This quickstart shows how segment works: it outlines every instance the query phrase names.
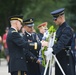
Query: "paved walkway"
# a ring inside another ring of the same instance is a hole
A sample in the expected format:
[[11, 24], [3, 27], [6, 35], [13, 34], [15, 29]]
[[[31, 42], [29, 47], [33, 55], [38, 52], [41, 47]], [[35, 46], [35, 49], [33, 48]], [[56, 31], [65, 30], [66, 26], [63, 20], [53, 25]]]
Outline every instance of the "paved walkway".
[[[5, 59], [0, 59], [1, 60], [0, 65], [0, 75], [10, 75], [10, 73], [8, 73], [8, 69], [7, 62]], [[54, 75], [54, 67], [53, 68], [52, 74], [53, 73], [52, 75]]]
[[1, 60], [0, 65], [0, 75], [10, 75], [8, 72], [8, 68], [7, 63], [5, 59], [0, 59]]
[[[0, 59], [1, 60], [0, 65], [0, 75], [10, 75], [10, 73], [8, 73], [8, 69], [7, 62], [5, 59]], [[53, 74], [51, 75], [55, 75], [54, 72], [55, 68], [53, 66], [53, 71], [52, 72]], [[75, 68], [76, 70], [76, 66], [75, 64]]]

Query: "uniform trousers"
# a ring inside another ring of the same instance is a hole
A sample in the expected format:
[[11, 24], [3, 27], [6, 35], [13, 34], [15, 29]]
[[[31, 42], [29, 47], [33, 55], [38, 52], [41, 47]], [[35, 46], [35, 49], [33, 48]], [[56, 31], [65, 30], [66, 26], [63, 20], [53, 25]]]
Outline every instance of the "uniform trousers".
[[[60, 64], [64, 71], [66, 75], [75, 75], [74, 72], [74, 63], [73, 58], [71, 53], [70, 51], [68, 56], [65, 51], [62, 51], [64, 54], [61, 53], [61, 54], [60, 54], [59, 52], [59, 56], [56, 57], [60, 57], [58, 58], [57, 58]], [[58, 65], [57, 64], [56, 62], [55, 67], [55, 75], [63, 75]], [[63, 54], [62, 55], [61, 57], [60, 55]]]

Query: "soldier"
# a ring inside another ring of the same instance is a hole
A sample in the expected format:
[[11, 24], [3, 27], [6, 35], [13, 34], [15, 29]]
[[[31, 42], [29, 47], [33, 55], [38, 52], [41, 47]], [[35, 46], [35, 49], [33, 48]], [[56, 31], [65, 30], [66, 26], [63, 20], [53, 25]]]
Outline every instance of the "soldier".
[[[58, 60], [64, 71], [66, 75], [74, 75], [74, 65], [72, 57], [72, 52], [71, 54], [70, 48], [72, 40], [73, 34], [72, 28], [66, 23], [65, 18], [64, 12], [64, 8], [63, 8], [56, 10], [50, 13], [52, 14], [54, 18], [53, 19], [55, 24], [59, 26], [59, 27], [56, 32], [56, 36], [57, 42], [56, 42], [51, 49], [50, 47], [48, 51], [51, 51], [48, 53], [52, 52], [51, 53], [55, 54]], [[57, 64], [56, 62], [55, 64], [55, 75], [63, 75], [58, 65]], [[49, 44], [46, 42], [44, 42], [44, 45], [46, 46]], [[47, 57], [47, 54], [46, 55]]]
[[[40, 47], [41, 49], [41, 44], [39, 39], [36, 33], [34, 31], [33, 33], [34, 22], [33, 18], [29, 18], [29, 19], [23, 21], [25, 30], [24, 40], [28, 42], [28, 41], [32, 42], [36, 42], [35, 43], [37, 47], [36, 48], [32, 47], [29, 47], [26, 49], [30, 51], [38, 58]], [[26, 61], [29, 75], [42, 75], [40, 74], [39, 63], [38, 65], [39, 61], [35, 62], [36, 61], [32, 61], [28, 58], [28, 54], [27, 56]]]
[[40, 39], [41, 42], [43, 37], [43, 36], [47, 28], [47, 22], [45, 22], [43, 23], [37, 26], [39, 27], [37, 27], [39, 30], [38, 36]]
[[[23, 16], [17, 15], [13, 15], [15, 16], [12, 16], [8, 19], [10, 19], [11, 28], [9, 30], [7, 37], [7, 45], [8, 47], [10, 60], [9, 61], [9, 71], [11, 74], [12, 75], [24, 75], [24, 73], [27, 74], [27, 69], [25, 60], [24, 51], [25, 49], [26, 55], [27, 53], [29, 57], [33, 62], [35, 58], [36, 62], [37, 60], [37, 58], [28, 50], [26, 49], [29, 47], [31, 47], [31, 45], [32, 41], [31, 43], [26, 41], [22, 38], [18, 32], [21, 28], [22, 27], [23, 19], [22, 20]], [[35, 48], [35, 45], [33, 45], [32, 44], [32, 48], [34, 46]]]
[[[41, 42], [42, 41], [46, 39], [46, 36], [48, 36], [48, 33], [47, 28], [48, 30], [47, 25], [49, 23], [45, 22], [43, 23], [42, 23], [36, 27], [40, 30], [39, 31], [38, 36]], [[38, 60], [40, 61], [42, 65], [40, 65], [40, 67], [41, 75], [43, 75], [45, 67], [43, 65], [44, 59], [43, 61], [42, 54], [42, 47], [41, 50], [39, 52], [39, 56]]]

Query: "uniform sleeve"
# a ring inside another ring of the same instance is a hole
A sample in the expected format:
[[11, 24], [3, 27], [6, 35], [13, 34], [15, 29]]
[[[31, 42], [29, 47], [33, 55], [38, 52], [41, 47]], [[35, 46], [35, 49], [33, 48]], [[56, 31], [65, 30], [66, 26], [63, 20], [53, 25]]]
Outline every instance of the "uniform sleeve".
[[54, 43], [53, 50], [54, 50], [53, 53], [56, 54], [62, 50], [63, 48], [67, 48], [66, 47], [72, 38], [72, 30], [68, 27], [69, 28], [65, 28], [65, 29], [62, 33], [61, 37], [59, 39], [55, 45]]
[[26, 49], [29, 47], [29, 43], [22, 38], [17, 32], [13, 32], [12, 35], [12, 41], [18, 46], [23, 48], [21, 49], [25, 48], [26, 54], [28, 54], [31, 60], [32, 59], [36, 61], [38, 59], [34, 56], [36, 55], [34, 55], [28, 50]]
[[17, 45], [23, 48], [27, 48], [29, 45], [29, 43], [22, 39], [22, 38], [17, 32], [13, 32], [12, 35], [12, 41]]
[[[33, 34], [32, 37], [33, 37], [32, 42], [29, 42], [29, 47], [30, 49], [32, 45], [33, 50], [40, 50], [41, 48], [41, 43], [37, 35], [38, 34]], [[26, 36], [24, 34], [23, 39], [27, 41]]]
[[26, 58], [31, 58], [29, 59], [37, 61], [37, 57], [31, 52], [27, 49], [27, 52], [26, 49], [23, 49], [24, 54]]
[[41, 43], [39, 38], [37, 34], [36, 35], [37, 46], [37, 50], [40, 50], [41, 48]]

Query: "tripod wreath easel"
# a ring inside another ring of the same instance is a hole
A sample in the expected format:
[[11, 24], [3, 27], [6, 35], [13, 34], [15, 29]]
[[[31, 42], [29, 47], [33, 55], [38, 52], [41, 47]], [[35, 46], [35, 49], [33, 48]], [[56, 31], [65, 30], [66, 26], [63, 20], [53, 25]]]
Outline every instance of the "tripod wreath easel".
[[[47, 61], [45, 68], [44, 73], [43, 75], [46, 75], [46, 73], [49, 66], [49, 75], [52, 75], [52, 63], [53, 61], [51, 60], [55, 60], [55, 61], [59, 67], [63, 75], [66, 75], [63, 69], [60, 64], [55, 55], [51, 53], [51, 55]], [[50, 37], [50, 39], [49, 43], [48, 48], [51, 48], [54, 44], [54, 42], [56, 33], [55, 31], [52, 37]]]

